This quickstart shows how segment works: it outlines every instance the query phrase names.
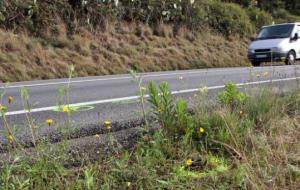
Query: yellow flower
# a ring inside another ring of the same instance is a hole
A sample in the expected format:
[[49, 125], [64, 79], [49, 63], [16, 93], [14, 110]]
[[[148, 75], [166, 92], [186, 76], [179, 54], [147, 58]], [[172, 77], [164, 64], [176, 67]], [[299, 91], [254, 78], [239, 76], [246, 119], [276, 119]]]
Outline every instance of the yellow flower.
[[243, 115], [244, 112], [242, 110], [238, 113], [241, 115]]
[[99, 136], [101, 135], [97, 134], [94, 136], [98, 139], [101, 137]]
[[64, 114], [65, 113], [69, 113], [71, 111], [69, 107], [70, 106], [64, 106], [63, 109]]
[[257, 75], [256, 73], [256, 77], [258, 77], [258, 78], [262, 76], [258, 73]]
[[11, 143], [15, 142], [14, 141], [14, 137], [12, 135], [8, 135], [8, 141]]
[[205, 129], [201, 127], [200, 126], [199, 131], [201, 134], [205, 132]]
[[192, 159], [187, 159], [189, 160], [185, 160], [187, 161], [185, 162], [187, 166], [191, 166], [193, 163]]
[[109, 120], [105, 121], [105, 125], [106, 129], [110, 130], [111, 128], [111, 121], [107, 121]]
[[127, 187], [131, 187], [131, 182], [127, 182]]
[[263, 75], [264, 77], [268, 77], [269, 75], [269, 73], [268, 72], [264, 72]]
[[15, 99], [11, 96], [9, 96], [8, 99], [8, 103], [11, 104], [14, 100]]
[[2, 112], [7, 110], [7, 107], [0, 104], [0, 111]]
[[141, 91], [146, 91], [146, 87], [142, 86], [140, 88]]
[[203, 93], [208, 93], [209, 90], [207, 86], [203, 86], [205, 87], [200, 88], [200, 92]]
[[50, 119], [50, 118], [46, 120], [46, 123], [49, 125], [47, 126], [51, 126], [53, 123], [53, 119]]

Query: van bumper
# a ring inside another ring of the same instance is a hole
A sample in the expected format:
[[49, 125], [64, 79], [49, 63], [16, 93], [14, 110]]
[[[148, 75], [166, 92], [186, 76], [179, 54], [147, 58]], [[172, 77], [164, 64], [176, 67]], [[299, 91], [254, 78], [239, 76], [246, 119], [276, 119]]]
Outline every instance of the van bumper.
[[277, 52], [269, 53], [271, 52], [265, 53], [249, 53], [248, 51], [248, 59], [252, 62], [269, 62], [276, 61], [274, 62], [281, 61], [285, 61], [287, 57], [288, 52]]

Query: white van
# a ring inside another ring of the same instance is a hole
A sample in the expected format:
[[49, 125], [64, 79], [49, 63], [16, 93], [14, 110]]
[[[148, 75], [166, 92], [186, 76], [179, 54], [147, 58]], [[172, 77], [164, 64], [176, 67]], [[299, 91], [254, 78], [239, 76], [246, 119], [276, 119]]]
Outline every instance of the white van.
[[295, 64], [296, 59], [300, 59], [300, 39], [298, 39], [300, 35], [300, 23], [288, 23], [284, 24], [279, 24], [267, 26], [264, 26], [256, 37], [251, 44], [248, 50], [248, 57], [251, 62], [253, 66], [259, 66], [263, 62], [273, 62], [284, 61], [288, 65]]

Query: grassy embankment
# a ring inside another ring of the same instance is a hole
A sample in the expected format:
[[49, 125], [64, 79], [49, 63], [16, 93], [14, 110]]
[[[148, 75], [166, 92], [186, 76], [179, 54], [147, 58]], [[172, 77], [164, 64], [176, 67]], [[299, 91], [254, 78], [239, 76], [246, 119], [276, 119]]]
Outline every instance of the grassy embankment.
[[[110, 133], [112, 126], [108, 120], [105, 124], [108, 136], [106, 143], [111, 154], [101, 153], [91, 159], [85, 155], [81, 155], [79, 163], [72, 165], [75, 156], [67, 152], [70, 142], [66, 140], [56, 144], [56, 148], [46, 142], [48, 141], [35, 139], [36, 129], [32, 122], [27, 125], [32, 131], [33, 142], [36, 146], [35, 150], [23, 148], [18, 142], [19, 140], [8, 130], [3, 133], [11, 147], [8, 153], [8, 161], [1, 160], [0, 179], [0, 189], [295, 189], [299, 188], [300, 178], [300, 159], [299, 124], [300, 98], [299, 91], [282, 95], [271, 88], [259, 91], [247, 86], [245, 93], [240, 92], [234, 83], [229, 83], [224, 91], [218, 93], [218, 103], [211, 105], [211, 100], [207, 93], [207, 89], [203, 87], [195, 97], [195, 111], [193, 115], [187, 112], [186, 102], [182, 100], [174, 100], [168, 89], [168, 84], [164, 83], [158, 88], [152, 82], [147, 90], [141, 86], [141, 97], [145, 93], [150, 93], [151, 113], [156, 117], [157, 123], [148, 123], [146, 130], [158, 124], [161, 128], [153, 133], [142, 132], [134, 146], [128, 149], [123, 148], [114, 133]], [[72, 114], [68, 106], [64, 106], [61, 114]], [[93, 140], [101, 142], [102, 135], [94, 135]], [[2, 110], [2, 118], [5, 119], [6, 108]], [[47, 120], [47, 124], [50, 128], [53, 121]], [[7, 123], [6, 130], [10, 128], [12, 124]]]
[[209, 31], [197, 34], [193, 34], [189, 29], [182, 29], [175, 38], [172, 29], [171, 25], [161, 25], [159, 28], [159, 34], [153, 35], [153, 28], [143, 25], [123, 23], [120, 31], [111, 26], [107, 32], [95, 35], [85, 32], [67, 37], [64, 32], [53, 40], [47, 41], [40, 38], [30, 37], [24, 34], [15, 35], [10, 32], [0, 31], [0, 79], [5, 82], [10, 81], [17, 81], [37, 79], [46, 79], [67, 77], [69, 64], [75, 65], [77, 76], [91, 76], [98, 75], [128, 73], [129, 70], [134, 69], [141, 72], [173, 70], [185, 69], [218, 67], [237, 66], [247, 66], [248, 62], [246, 57], [248, 40], [236, 37], [229, 40], [217, 33]]
[[236, 66], [244, 66], [249, 64], [246, 58], [248, 39], [261, 25], [272, 23], [272, 16], [254, 7], [242, 7], [236, 4], [217, 1], [209, 1], [171, 0], [164, 3], [159, 1], [123, 1], [116, 5], [113, 1], [101, 2], [92, 0], [83, 2], [79, 0], [69, 1], [32, 1], [4, 0], [0, 5], [0, 41], [0, 81], [16, 81], [67, 77], [68, 65], [75, 65], [77, 76], [85, 76], [107, 74], [127, 73], [131, 68], [140, 72], [185, 69]]
[[152, 1], [137, 0], [133, 1], [61, 0], [43, 1], [21, 0], [1, 0], [0, 7], [0, 80], [5, 82], [40, 79], [46, 79], [67, 77], [68, 65], [74, 64], [77, 76], [89, 76], [107, 74], [127, 73], [131, 68], [140, 72], [169, 70], [235, 66], [244, 66], [249, 64], [246, 57], [249, 40], [261, 26], [273, 23], [291, 22], [299, 20], [299, 16], [293, 15], [287, 10], [282, 8], [266, 6], [258, 9], [255, 1], [237, 1], [199, 0], [195, 1], [187, 0]]

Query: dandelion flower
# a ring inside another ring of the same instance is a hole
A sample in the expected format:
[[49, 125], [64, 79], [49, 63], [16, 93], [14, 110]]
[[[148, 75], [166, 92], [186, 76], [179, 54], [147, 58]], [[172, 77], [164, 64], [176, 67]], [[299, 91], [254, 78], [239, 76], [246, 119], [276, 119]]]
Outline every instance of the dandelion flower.
[[98, 139], [101, 137], [99, 136], [101, 135], [97, 134], [94, 136]]
[[258, 77], [258, 78], [262, 76], [258, 73], [257, 75], [256, 73], [256, 77]]
[[203, 86], [205, 87], [200, 88], [200, 92], [203, 93], [208, 93], [208, 89], [209, 90], [207, 86]]
[[8, 135], [8, 141], [11, 143], [15, 142], [14, 141], [14, 137], [12, 135]]
[[242, 110], [238, 113], [241, 115], [243, 115], [244, 112]]
[[264, 77], [268, 77], [269, 75], [269, 73], [268, 72], [264, 72], [263, 75]]
[[201, 134], [205, 132], [205, 129], [201, 127], [200, 126], [199, 131]]
[[0, 104], [0, 111], [2, 112], [7, 110], [7, 107]]
[[146, 87], [142, 86], [140, 88], [141, 91], [146, 91]]
[[185, 160], [187, 161], [185, 162], [187, 166], [191, 166], [193, 163], [192, 159], [187, 159], [189, 160]]
[[11, 104], [14, 100], [15, 99], [11, 96], [9, 96], [8, 99], [8, 103]]
[[47, 126], [51, 126], [53, 123], [53, 119], [50, 119], [50, 118], [46, 120], [46, 123], [49, 125]]
[[127, 182], [127, 187], [131, 187], [131, 182]]
[[64, 106], [63, 109], [64, 114], [65, 113], [69, 113], [71, 111], [69, 107], [70, 106]]
[[110, 130], [111, 128], [111, 121], [105, 121], [105, 125], [106, 129]]

